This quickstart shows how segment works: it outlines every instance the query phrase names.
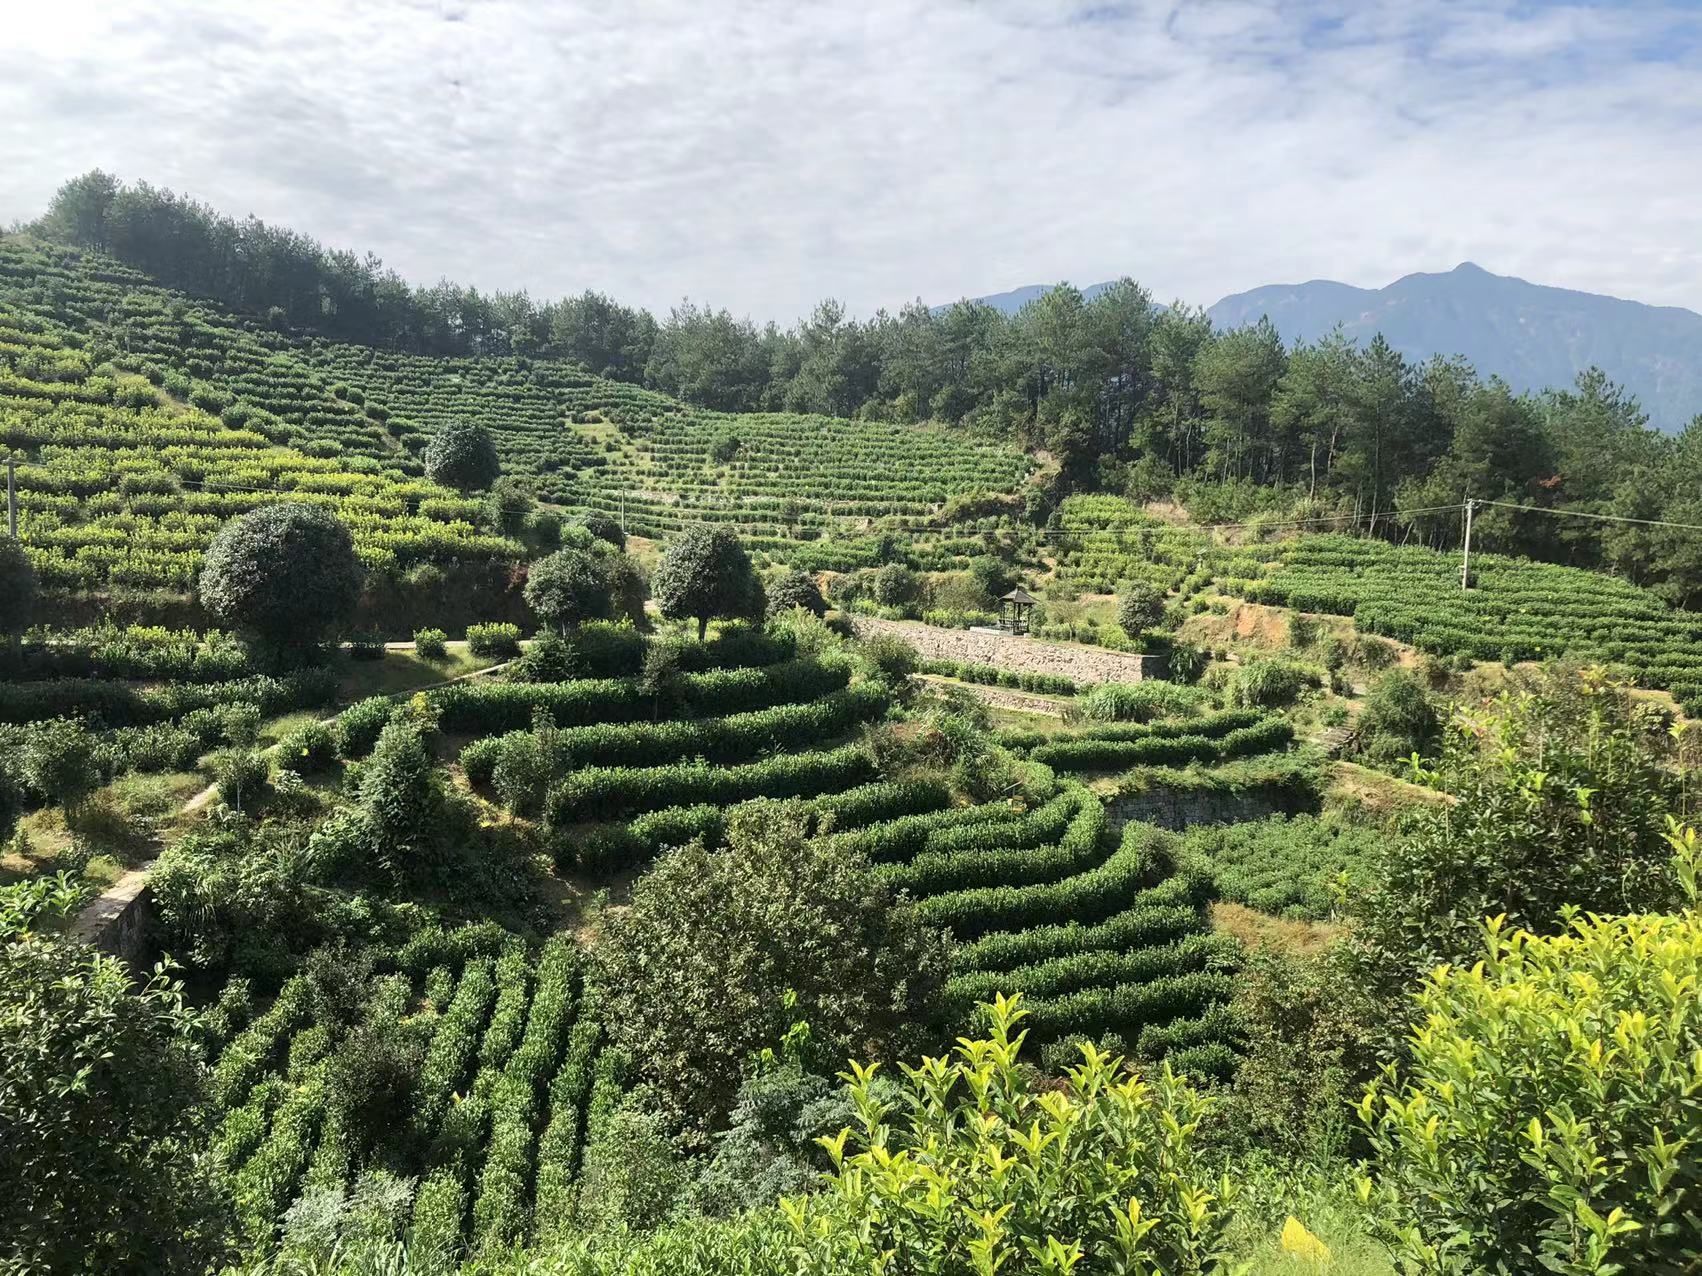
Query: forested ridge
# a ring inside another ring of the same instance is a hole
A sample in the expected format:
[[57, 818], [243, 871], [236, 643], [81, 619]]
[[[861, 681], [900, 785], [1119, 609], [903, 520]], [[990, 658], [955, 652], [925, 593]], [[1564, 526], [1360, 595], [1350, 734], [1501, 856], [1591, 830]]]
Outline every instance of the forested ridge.
[[[1217, 332], [1201, 309], [1159, 306], [1142, 286], [1126, 278], [1088, 300], [1068, 285], [1053, 289], [1012, 316], [968, 300], [934, 312], [919, 301], [860, 321], [831, 299], [789, 330], [685, 301], [662, 319], [595, 292], [539, 303], [525, 293], [487, 293], [446, 282], [414, 288], [372, 256], [333, 250], [291, 230], [234, 218], [145, 182], [127, 186], [96, 170], [65, 184], [33, 230], [45, 237], [100, 249], [180, 290], [201, 294], [285, 326], [401, 353], [573, 360], [600, 376], [647, 386], [704, 407], [731, 412], [784, 411], [907, 422], [932, 420], [993, 431], [1058, 461], [1057, 491], [1102, 490], [1142, 499], [1176, 497], [1206, 522], [1280, 510], [1293, 517], [1350, 514], [1372, 525], [1393, 515], [1401, 533], [1446, 548], [1460, 537], [1458, 513], [1408, 514], [1472, 497], [1526, 507], [1702, 524], [1702, 434], [1694, 424], [1674, 438], [1650, 429], [1638, 403], [1596, 370], [1540, 395], [1518, 395], [1455, 358], [1414, 365], [1377, 337], [1362, 347], [1338, 335], [1286, 348], [1271, 323]], [[1491, 509], [1476, 533], [1487, 548], [1620, 572], [1687, 605], [1702, 582], [1687, 532]]]

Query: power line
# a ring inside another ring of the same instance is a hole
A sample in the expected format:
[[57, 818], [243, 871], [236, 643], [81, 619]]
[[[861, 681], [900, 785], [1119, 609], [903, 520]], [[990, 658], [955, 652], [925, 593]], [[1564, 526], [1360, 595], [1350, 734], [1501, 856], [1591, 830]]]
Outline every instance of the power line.
[[1480, 505], [1491, 505], [1527, 513], [1533, 513], [1659, 527], [1668, 527], [1683, 530], [1702, 531], [1702, 524], [1692, 524], [1660, 519], [1647, 519], [1566, 509], [1521, 505], [1510, 502], [1482, 499], [1475, 502]]

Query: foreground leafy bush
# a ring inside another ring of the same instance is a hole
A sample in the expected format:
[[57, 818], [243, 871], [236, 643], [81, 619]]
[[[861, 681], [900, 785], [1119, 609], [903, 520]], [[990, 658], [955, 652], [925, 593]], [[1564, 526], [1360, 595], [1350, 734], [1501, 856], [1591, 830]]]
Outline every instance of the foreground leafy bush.
[[953, 1058], [926, 1058], [919, 1067], [904, 1067], [903, 1093], [889, 1100], [873, 1084], [876, 1067], [853, 1064], [848, 1083], [857, 1123], [822, 1141], [836, 1168], [822, 1197], [787, 1200], [783, 1206], [800, 1239], [799, 1272], [819, 1276], [851, 1270], [926, 1273], [1200, 1273], [1226, 1270], [1225, 1226], [1237, 1190], [1229, 1180], [1210, 1178], [1193, 1139], [1212, 1102], [1168, 1070], [1150, 1078], [1123, 1072], [1120, 1061], [1088, 1045], [1060, 1089], [1039, 1089], [1017, 1060], [1024, 1034], [1012, 1031], [1023, 1016], [1019, 999], [999, 999], [988, 1009], [989, 1029], [985, 1038], [960, 1041]]
[[1566, 933], [1544, 937], [1488, 923], [1481, 959], [1471, 967], [1439, 967], [1421, 989], [1410, 1063], [1370, 1086], [1360, 1109], [1377, 1156], [1376, 1185], [1400, 1221], [1398, 1239], [1407, 1258], [1429, 1271], [1686, 1273], [1702, 1264], [1702, 1023], [1695, 992], [1702, 975], [1702, 914], [1693, 907], [1682, 915], [1568, 916]]
[[0, 889], [0, 1184], [0, 1271], [57, 1272], [201, 1270], [218, 1255], [224, 1201], [200, 1145], [206, 1131], [205, 1076], [191, 1044], [192, 1022], [182, 1005], [181, 989], [158, 972], [134, 985], [126, 965], [85, 946], [26, 930], [41, 905], [54, 902], [28, 884]]
[[1481, 717], [1457, 719], [1450, 727], [1439, 763], [1423, 777], [1459, 800], [1427, 806], [1409, 816], [1403, 837], [1392, 839], [1367, 873], [1353, 943], [1367, 956], [1366, 975], [1396, 996], [1439, 963], [1461, 961], [1479, 949], [1478, 919], [1505, 914], [1509, 925], [1548, 932], [1565, 905], [1605, 914], [1658, 911], [1674, 904], [1666, 820], [1694, 807], [1699, 772], [1659, 710], [1635, 700], [1598, 670], [1557, 669], [1538, 683], [1500, 697]]

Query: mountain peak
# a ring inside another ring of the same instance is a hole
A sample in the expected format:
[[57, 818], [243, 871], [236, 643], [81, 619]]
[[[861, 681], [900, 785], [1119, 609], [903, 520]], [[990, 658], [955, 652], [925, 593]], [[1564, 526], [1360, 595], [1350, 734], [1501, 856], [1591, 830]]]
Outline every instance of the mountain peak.
[[1452, 274], [1470, 276], [1489, 276], [1490, 272], [1473, 262], [1469, 261], [1462, 261], [1453, 269]]

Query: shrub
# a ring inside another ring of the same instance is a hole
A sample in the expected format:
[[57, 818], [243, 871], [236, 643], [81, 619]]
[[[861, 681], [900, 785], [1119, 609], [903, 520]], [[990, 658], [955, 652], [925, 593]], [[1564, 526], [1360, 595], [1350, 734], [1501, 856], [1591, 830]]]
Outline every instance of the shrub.
[[[158, 974], [140, 977], [122, 962], [83, 945], [7, 927], [0, 931], [0, 1176], [0, 1265], [8, 1270], [54, 1272], [201, 1271], [221, 1261], [228, 1203], [204, 1149], [209, 1117], [205, 1069], [197, 1063], [192, 1018], [183, 1011], [181, 988]], [[0, 918], [27, 926], [17, 915], [15, 888], [0, 888]]]
[[250, 630], [274, 648], [297, 648], [314, 645], [349, 619], [359, 598], [364, 574], [350, 533], [336, 515], [320, 506], [286, 502], [257, 509], [226, 524], [207, 548], [199, 580], [199, 594], [204, 607], [225, 624]]
[[520, 654], [520, 628], [511, 622], [469, 624], [465, 630], [470, 653], [481, 658], [510, 657]]
[[277, 764], [279, 769], [307, 775], [328, 771], [337, 759], [337, 745], [331, 729], [320, 723], [309, 723], [284, 735], [277, 744]]
[[901, 696], [908, 690], [911, 678], [921, 667], [920, 658], [915, 648], [903, 639], [893, 635], [881, 635], [862, 641], [857, 650], [873, 677], [895, 694]]
[[1702, 915], [1693, 908], [1679, 915], [1598, 916], [1568, 913], [1566, 933], [1543, 937], [1488, 923], [1480, 960], [1472, 966], [1440, 966], [1418, 992], [1419, 1026], [1410, 1039], [1410, 1065], [1390, 1068], [1367, 1092], [1359, 1113], [1370, 1131], [1380, 1195], [1401, 1225], [1394, 1238], [1413, 1263], [1453, 1270], [1592, 1272], [1673, 1272], [1693, 1270], [1702, 1259], [1702, 1180], [1693, 1142], [1702, 1128], [1702, 1097], [1695, 1068], [1702, 1055], [1702, 1019], [1694, 1012], [1694, 989], [1702, 978]]
[[1602, 915], [1660, 909], [1674, 901], [1666, 821], [1695, 808], [1695, 769], [1681, 764], [1674, 737], [1658, 725], [1664, 720], [1596, 672], [1559, 668], [1521, 695], [1502, 697], [1481, 720], [1457, 720], [1448, 730], [1439, 762], [1423, 777], [1458, 800], [1417, 808], [1365, 874], [1366, 889], [1356, 899], [1353, 942], [1366, 959], [1363, 976], [1395, 997], [1438, 963], [1465, 961], [1479, 946], [1478, 919], [1506, 915], [1508, 925], [1545, 933], [1568, 904]]
[[452, 421], [439, 428], [433, 435], [424, 455], [427, 476], [433, 481], [464, 492], [489, 488], [500, 474], [500, 465], [492, 435], [484, 427], [464, 421]]
[[1091, 721], [1112, 722], [1147, 722], [1162, 718], [1193, 715], [1211, 703], [1211, 695], [1203, 689], [1161, 680], [1144, 680], [1133, 684], [1106, 683], [1092, 688], [1079, 698], [1077, 706], [1082, 717]]
[[1040, 1087], [1017, 1061], [1024, 1034], [1012, 1031], [1024, 1015], [1018, 999], [1000, 999], [987, 1009], [987, 1035], [961, 1041], [953, 1056], [904, 1067], [901, 1094], [889, 1097], [874, 1083], [874, 1069], [853, 1063], [848, 1089], [857, 1120], [824, 1143], [835, 1167], [821, 1196], [788, 1200], [784, 1207], [798, 1234], [800, 1273], [823, 1276], [848, 1270], [937, 1271], [1067, 1271], [1091, 1254], [1095, 1271], [1206, 1272], [1228, 1262], [1224, 1231], [1237, 1193], [1231, 1180], [1211, 1178], [1192, 1136], [1212, 1103], [1166, 1068], [1156, 1076], [1127, 1076], [1121, 1062], [1087, 1044], [1060, 1088]]
[[1355, 660], [1367, 670], [1374, 671], [1385, 669], [1396, 662], [1398, 653], [1394, 645], [1385, 639], [1372, 635], [1361, 634], [1355, 639], [1353, 654]]
[[902, 563], [888, 563], [875, 574], [873, 585], [873, 594], [875, 601], [883, 606], [900, 607], [916, 602], [920, 594], [920, 582], [915, 573]]
[[238, 811], [253, 805], [263, 789], [269, 773], [268, 762], [263, 754], [245, 749], [228, 749], [213, 755], [211, 766], [221, 801]]
[[418, 722], [398, 715], [385, 725], [360, 778], [360, 805], [370, 821], [378, 863], [388, 870], [399, 873], [419, 859], [422, 851], [442, 833], [437, 820], [443, 804], [432, 773], [431, 763]]
[[34, 725], [27, 736], [20, 764], [21, 779], [35, 792], [73, 812], [99, 783], [92, 738], [81, 721], [59, 718]]
[[415, 652], [420, 658], [431, 661], [441, 661], [447, 657], [447, 634], [441, 628], [424, 628], [415, 631], [413, 637]]
[[1306, 686], [1316, 684], [1315, 676], [1302, 666], [1284, 660], [1254, 659], [1242, 665], [1230, 678], [1227, 689], [1227, 698], [1233, 704], [1248, 707], [1277, 707], [1292, 703]]
[[352, 705], [337, 716], [332, 728], [334, 742], [339, 756], [346, 760], [359, 759], [370, 753], [384, 727], [396, 711], [397, 705], [389, 697], [380, 695], [367, 698]]
[[1395, 669], [1383, 673], [1372, 687], [1358, 722], [1358, 751], [1371, 762], [1388, 763], [1404, 760], [1415, 754], [1428, 757], [1434, 753], [1441, 734], [1440, 718], [1418, 678], [1403, 670]]
[[631, 908], [612, 921], [595, 952], [606, 974], [608, 1029], [653, 1082], [665, 1107], [713, 1127], [726, 1114], [748, 1056], [781, 1040], [794, 1023], [804, 1019], [827, 1059], [867, 1043], [898, 1041], [925, 1017], [945, 971], [942, 940], [868, 875], [863, 858], [830, 839], [810, 837], [808, 812], [802, 804], [757, 803], [729, 815], [726, 850], [711, 853], [697, 843], [668, 855], [634, 886]]
[[1165, 605], [1165, 594], [1155, 587], [1143, 582], [1134, 582], [1124, 590], [1118, 600], [1117, 611], [1117, 625], [1129, 639], [1136, 640], [1162, 621]]
[[626, 546], [626, 536], [619, 523], [611, 516], [595, 511], [590, 511], [579, 517], [577, 521], [590, 535], [615, 547], [624, 550]]
[[818, 617], [826, 615], [826, 604], [813, 578], [807, 572], [792, 570], [780, 577], [768, 590], [767, 610], [770, 616], [783, 615], [795, 608], [800, 608]]

